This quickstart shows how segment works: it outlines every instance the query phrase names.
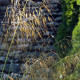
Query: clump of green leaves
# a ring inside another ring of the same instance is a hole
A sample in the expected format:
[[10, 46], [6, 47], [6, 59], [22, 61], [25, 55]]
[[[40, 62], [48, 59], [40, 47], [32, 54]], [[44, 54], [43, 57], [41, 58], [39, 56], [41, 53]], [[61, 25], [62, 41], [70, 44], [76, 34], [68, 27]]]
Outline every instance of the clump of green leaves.
[[79, 12], [79, 7], [78, 3], [79, 5], [79, 0], [75, 1], [77, 0], [63, 0], [60, 2], [64, 5], [62, 6], [63, 12], [62, 19], [62, 23], [59, 28], [58, 31], [56, 39], [56, 43], [58, 41], [60, 41], [58, 45], [57, 43], [58, 53], [61, 53], [60, 56], [63, 57], [67, 55], [68, 51], [70, 51], [70, 50], [72, 47], [71, 40], [72, 36], [72, 32], [75, 26], [77, 25]]
[[73, 51], [80, 51], [80, 17], [79, 20], [78, 24], [73, 31], [72, 35], [72, 39]]

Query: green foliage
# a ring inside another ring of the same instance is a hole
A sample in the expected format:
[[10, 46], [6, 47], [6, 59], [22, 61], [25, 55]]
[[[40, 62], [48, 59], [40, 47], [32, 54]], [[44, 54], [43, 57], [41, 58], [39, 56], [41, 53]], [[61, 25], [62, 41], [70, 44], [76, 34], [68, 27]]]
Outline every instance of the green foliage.
[[77, 4], [80, 5], [80, 0], [77, 0]]
[[62, 57], [63, 57], [67, 55], [66, 52], [67, 51], [68, 53], [68, 48], [70, 51], [69, 47], [70, 49], [72, 45], [71, 44], [72, 32], [78, 21], [79, 9], [79, 5], [78, 5], [80, 1], [79, 0], [75, 1], [77, 0], [63, 0], [60, 2], [64, 5], [62, 6], [63, 12], [62, 19], [62, 23], [59, 27], [56, 39], [56, 42], [61, 41], [57, 46], [57, 47], [59, 51], [58, 53], [64, 53], [59, 55]]
[[80, 17], [79, 20], [78, 24], [73, 31], [72, 35], [72, 39], [73, 51], [75, 52], [76, 51], [80, 51]]

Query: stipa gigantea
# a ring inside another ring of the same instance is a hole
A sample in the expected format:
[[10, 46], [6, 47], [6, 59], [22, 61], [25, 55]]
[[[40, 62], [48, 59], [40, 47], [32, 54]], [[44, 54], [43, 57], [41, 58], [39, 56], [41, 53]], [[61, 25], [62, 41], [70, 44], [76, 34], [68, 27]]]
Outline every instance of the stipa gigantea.
[[[16, 35], [14, 34], [12, 34], [16, 36], [15, 37], [13, 41], [14, 41], [14, 44], [16, 41], [16, 45], [18, 45], [22, 44], [24, 51], [25, 51], [24, 47], [25, 46], [23, 45], [27, 43], [28, 45], [28, 40], [27, 42], [28, 39], [32, 39], [32, 41], [36, 39], [38, 38], [36, 37], [38, 37], [42, 38], [41, 31], [45, 34], [45, 33], [47, 29], [46, 30], [47, 27], [46, 26], [47, 20], [43, 13], [44, 13], [42, 9], [41, 8], [40, 6], [39, 11], [38, 11], [36, 7], [31, 14], [30, 9], [28, 12], [26, 6], [23, 6], [21, 10], [21, 8], [18, 9], [13, 7], [11, 9], [11, 13], [7, 13], [7, 16], [10, 21], [10, 18], [12, 18], [11, 21], [11, 25], [7, 25], [8, 29], [10, 26], [13, 30], [14, 29], [13, 31], [7, 31], [6, 34], [8, 33], [10, 35], [15, 32], [15, 31], [16, 28]], [[26, 41], [24, 40], [21, 42], [20, 42], [17, 40], [22, 38], [23, 39], [27, 38], [27, 40]], [[5, 40], [7, 43], [7, 39], [12, 36], [6, 36]], [[51, 21], [53, 20], [48, 16], [48, 20]], [[46, 7], [45, 7], [48, 11], [50, 13], [49, 9]], [[45, 30], [42, 29], [43, 27], [44, 29]], [[30, 42], [29, 45], [31, 44]], [[43, 45], [42, 48], [44, 47]], [[5, 26], [4, 27], [5, 29]]]

